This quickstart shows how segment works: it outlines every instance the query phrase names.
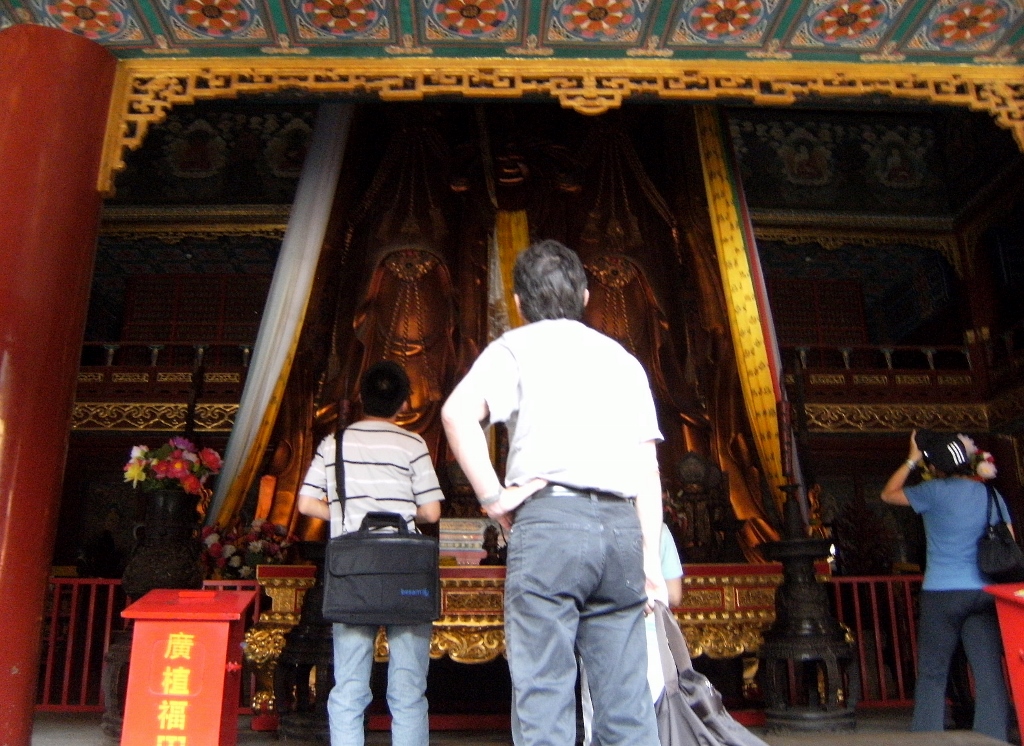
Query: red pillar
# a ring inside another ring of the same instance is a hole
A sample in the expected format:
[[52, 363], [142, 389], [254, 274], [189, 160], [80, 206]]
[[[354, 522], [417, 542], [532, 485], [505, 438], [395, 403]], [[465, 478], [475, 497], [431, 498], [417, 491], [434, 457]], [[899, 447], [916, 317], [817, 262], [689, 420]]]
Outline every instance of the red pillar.
[[12, 746], [29, 746], [40, 651], [40, 625], [57, 521], [73, 399], [102, 202], [96, 184], [116, 60], [98, 44], [64, 31], [33, 25], [17, 25], [0, 32], [0, 601], [3, 605], [2, 634], [4, 644], [0, 669], [0, 743]]

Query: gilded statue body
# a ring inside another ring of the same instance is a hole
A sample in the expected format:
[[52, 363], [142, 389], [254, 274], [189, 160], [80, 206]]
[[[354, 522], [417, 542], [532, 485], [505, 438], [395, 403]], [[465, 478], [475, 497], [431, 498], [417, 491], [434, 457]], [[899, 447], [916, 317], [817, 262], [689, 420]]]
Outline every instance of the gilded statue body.
[[[270, 469], [278, 482], [270, 514], [276, 522], [294, 521], [294, 493], [316, 442], [336, 423], [341, 402], [351, 403], [349, 418], [359, 416], [354, 387], [364, 369], [378, 360], [391, 359], [405, 367], [413, 386], [409, 412], [399, 423], [425, 438], [447, 494], [446, 515], [473, 515], [479, 509], [450, 466], [438, 412], [452, 386], [488, 339], [490, 249], [501, 241], [555, 238], [577, 250], [588, 272], [591, 298], [583, 321], [619, 341], [642, 362], [649, 376], [665, 441], [659, 449], [663, 486], [671, 498], [685, 490], [675, 465], [683, 455], [694, 452], [723, 471], [732, 515], [741, 523], [740, 542], [748, 560], [760, 560], [757, 544], [776, 538], [771, 507], [746, 419], [714, 243], [706, 214], [699, 160], [683, 146], [697, 142], [691, 127], [666, 115], [666, 156], [674, 165], [671, 179], [653, 182], [636, 149], [637, 135], [628, 128], [625, 114], [585, 122], [544, 115], [564, 129], [535, 127], [536, 110], [500, 109], [501, 117], [474, 108], [475, 118], [457, 107], [438, 107], [431, 122], [424, 107], [395, 127], [381, 157], [365, 175], [342, 182], [367, 185], [336, 202], [332, 249], [321, 262], [323, 291], [308, 316], [307, 351], [300, 350], [275, 435], [278, 451]], [[715, 532], [716, 515], [700, 509], [691, 522], [703, 538]], [[370, 126], [361, 145], [377, 145], [378, 133]], [[503, 440], [497, 437], [494, 450], [500, 467]], [[609, 391], [606, 406], [616, 407], [615, 391]]]
[[408, 409], [400, 417], [397, 424], [423, 436], [436, 463], [444, 463], [439, 410], [452, 383], [456, 365], [454, 292], [448, 268], [436, 253], [409, 246], [384, 252], [371, 277], [366, 294], [353, 319], [353, 347], [348, 357], [354, 367], [347, 378], [349, 385], [359, 380], [364, 370], [379, 360], [393, 360], [403, 367], [410, 379], [411, 391]]

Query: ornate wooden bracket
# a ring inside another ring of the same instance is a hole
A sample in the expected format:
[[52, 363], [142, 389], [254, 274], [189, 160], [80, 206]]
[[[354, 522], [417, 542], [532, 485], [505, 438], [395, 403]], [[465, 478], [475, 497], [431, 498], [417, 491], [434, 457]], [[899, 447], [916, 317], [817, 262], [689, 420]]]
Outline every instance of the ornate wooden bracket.
[[169, 60], [121, 59], [112, 100], [98, 186], [103, 194], [112, 194], [115, 174], [124, 168], [124, 152], [138, 148], [152, 125], [163, 120], [172, 107], [202, 100], [297, 91], [313, 95], [374, 95], [385, 101], [421, 100], [429, 96], [460, 96], [468, 98], [515, 98], [543, 96], [557, 99], [562, 106], [593, 116], [619, 107], [626, 98], [641, 96], [679, 101], [704, 102], [741, 99], [760, 105], [787, 106], [804, 97], [849, 98], [880, 95], [931, 103], [961, 106], [991, 114], [1000, 126], [1012, 130], [1019, 146], [1024, 147], [1024, 84], [1018, 67], [1007, 65], [964, 67], [945, 65], [918, 65], [766, 61], [566, 60], [540, 59], [445, 59], [423, 58], [339, 60], [218, 58]]

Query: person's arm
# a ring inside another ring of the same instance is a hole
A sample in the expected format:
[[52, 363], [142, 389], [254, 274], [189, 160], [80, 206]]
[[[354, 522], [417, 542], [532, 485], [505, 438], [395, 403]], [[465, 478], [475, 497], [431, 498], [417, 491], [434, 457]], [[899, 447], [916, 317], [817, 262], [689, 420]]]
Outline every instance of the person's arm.
[[299, 494], [297, 505], [298, 510], [301, 514], [326, 521], [330, 521], [330, 513], [328, 504], [323, 500], [306, 495]]
[[430, 524], [438, 522], [441, 516], [441, 501], [432, 501], [418, 506], [417, 505], [416, 516], [416, 522]]
[[663, 519], [663, 510], [661, 498], [661, 485], [656, 452], [656, 442], [652, 440], [641, 443], [640, 466], [642, 473], [642, 483], [635, 502], [643, 537], [644, 570], [646, 577], [646, 586], [649, 600], [646, 609], [648, 613], [653, 610], [653, 601], [660, 601], [665, 604], [669, 604], [668, 592], [661, 567], [660, 545]]
[[903, 489], [909, 476], [921, 461], [923, 456], [922, 452], [917, 446], [915, 438], [916, 430], [911, 433], [908, 459], [898, 467], [889, 478], [881, 493], [881, 499], [888, 504], [900, 506], [910, 506], [910, 502]]
[[428, 447], [420, 438], [420, 444], [417, 450], [410, 451], [410, 460], [409, 464], [411, 481], [411, 487], [416, 503], [415, 522], [425, 524], [430, 524], [438, 522], [441, 516], [441, 503], [444, 498]]
[[675, 577], [677, 578], [666, 579], [666, 584], [668, 593], [669, 607], [677, 607], [682, 604], [683, 594], [683, 584], [682, 577]]
[[506, 488], [502, 485], [492, 465], [485, 435], [481, 423], [487, 420], [489, 412], [485, 397], [472, 386], [472, 380], [466, 378], [458, 385], [443, 406], [441, 416], [449, 446], [487, 515], [509, 528], [508, 514], [547, 483], [542, 480], [534, 480], [522, 486]]
[[[327, 489], [325, 460], [322, 451], [324, 447], [325, 441], [321, 441], [306, 472], [297, 501], [297, 509], [301, 514], [330, 522], [330, 513], [327, 498]], [[311, 490], [317, 491], [321, 495], [302, 494], [302, 490], [307, 484]]]

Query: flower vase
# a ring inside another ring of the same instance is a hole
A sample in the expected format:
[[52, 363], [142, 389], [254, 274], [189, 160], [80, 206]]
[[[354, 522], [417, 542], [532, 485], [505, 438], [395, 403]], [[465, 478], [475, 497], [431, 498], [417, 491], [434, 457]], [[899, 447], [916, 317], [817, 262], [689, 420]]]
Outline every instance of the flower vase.
[[201, 547], [198, 532], [199, 516], [196, 509], [200, 497], [174, 488], [152, 490], [144, 493], [146, 502], [143, 532], [122, 576], [123, 589], [130, 599], [138, 599], [150, 590], [157, 588], [197, 589], [202, 587], [204, 574], [200, 561]]
[[[182, 489], [153, 489], [142, 493], [145, 504], [145, 518], [137, 544], [122, 576], [122, 587], [130, 602], [138, 599], [155, 588], [198, 589], [203, 586], [204, 574], [200, 563], [199, 516], [196, 509], [200, 496], [187, 493]], [[111, 644], [104, 656], [102, 688], [105, 706], [101, 727], [104, 733], [115, 740], [121, 738], [132, 637], [131, 629], [114, 631]]]

